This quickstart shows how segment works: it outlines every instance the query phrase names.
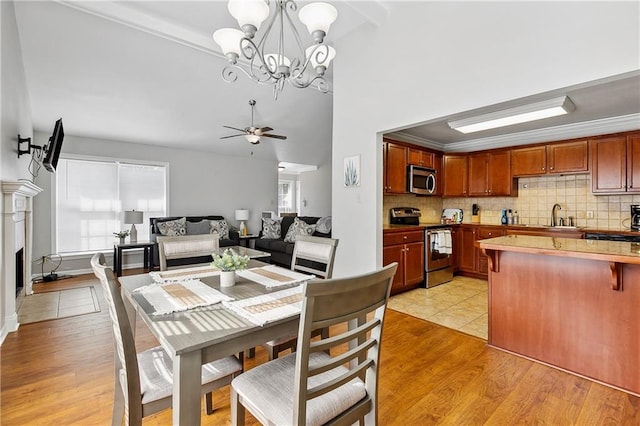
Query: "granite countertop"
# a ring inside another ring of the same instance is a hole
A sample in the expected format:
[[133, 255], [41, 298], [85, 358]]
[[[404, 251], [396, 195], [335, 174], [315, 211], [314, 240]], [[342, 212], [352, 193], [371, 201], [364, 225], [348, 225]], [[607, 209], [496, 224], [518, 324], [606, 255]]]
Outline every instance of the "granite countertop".
[[632, 264], [640, 264], [640, 243], [621, 242], [617, 241], [589, 240], [569, 238], [562, 238], [516, 235], [509, 235], [475, 242], [477, 246], [485, 250], [508, 251], [536, 254], [582, 258]]

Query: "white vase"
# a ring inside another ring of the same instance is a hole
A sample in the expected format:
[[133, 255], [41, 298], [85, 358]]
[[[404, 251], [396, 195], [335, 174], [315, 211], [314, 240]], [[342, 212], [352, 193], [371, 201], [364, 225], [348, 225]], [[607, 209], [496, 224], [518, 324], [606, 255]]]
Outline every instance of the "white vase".
[[235, 271], [221, 271], [220, 276], [220, 286], [223, 287], [229, 287], [235, 285], [235, 280], [236, 276]]

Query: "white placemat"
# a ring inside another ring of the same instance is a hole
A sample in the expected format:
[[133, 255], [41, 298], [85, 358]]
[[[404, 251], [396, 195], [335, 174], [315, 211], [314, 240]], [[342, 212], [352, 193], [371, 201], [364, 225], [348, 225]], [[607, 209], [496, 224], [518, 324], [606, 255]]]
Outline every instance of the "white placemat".
[[238, 315], [257, 325], [261, 326], [269, 322], [275, 321], [295, 315], [300, 314], [302, 303], [302, 286], [295, 287], [282, 290], [241, 300], [233, 301], [224, 301], [223, 306]]
[[224, 301], [229, 301], [234, 299], [222, 293], [217, 290], [210, 287], [199, 280], [184, 280], [171, 282], [153, 284], [136, 289], [135, 291], [141, 294], [155, 309], [154, 315], [163, 315], [218, 303]]
[[316, 277], [313, 275], [301, 273], [273, 265], [263, 267], [247, 269], [241, 271], [237, 271], [237, 275], [265, 286], [267, 288], [271, 288], [301, 283]]
[[218, 275], [220, 274], [220, 270], [213, 266], [208, 265], [204, 266], [185, 268], [162, 271], [153, 271], [148, 274], [157, 282], [175, 281], [200, 278]]

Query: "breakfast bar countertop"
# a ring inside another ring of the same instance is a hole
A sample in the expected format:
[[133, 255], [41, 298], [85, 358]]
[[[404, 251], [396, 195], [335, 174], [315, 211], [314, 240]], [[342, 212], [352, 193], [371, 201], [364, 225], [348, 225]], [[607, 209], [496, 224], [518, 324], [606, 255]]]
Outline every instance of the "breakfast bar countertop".
[[633, 264], [640, 264], [640, 243], [622, 242], [618, 241], [588, 240], [581, 239], [518, 235], [509, 235], [477, 241], [476, 245], [484, 250], [508, 251], [526, 253], [579, 258]]

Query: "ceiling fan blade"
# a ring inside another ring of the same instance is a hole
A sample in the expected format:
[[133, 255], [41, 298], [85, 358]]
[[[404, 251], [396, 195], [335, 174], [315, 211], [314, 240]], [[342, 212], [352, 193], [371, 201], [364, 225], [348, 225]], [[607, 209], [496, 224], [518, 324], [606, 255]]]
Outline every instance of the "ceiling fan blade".
[[245, 136], [245, 135], [243, 132], [242, 134], [238, 134], [226, 136], [220, 137], [220, 139], [233, 138], [231, 137]]
[[222, 127], [235, 130], [242, 132], [247, 132], [246, 129], [242, 129], [234, 127], [223, 125]]
[[278, 135], [272, 134], [263, 134], [260, 136], [265, 137], [273, 138], [277, 139], [286, 140], [287, 138], [287, 136]]
[[262, 134], [263, 134], [270, 131], [274, 130], [273, 128], [269, 127], [261, 127], [263, 128], [259, 128], [255, 130], [258, 131]]

